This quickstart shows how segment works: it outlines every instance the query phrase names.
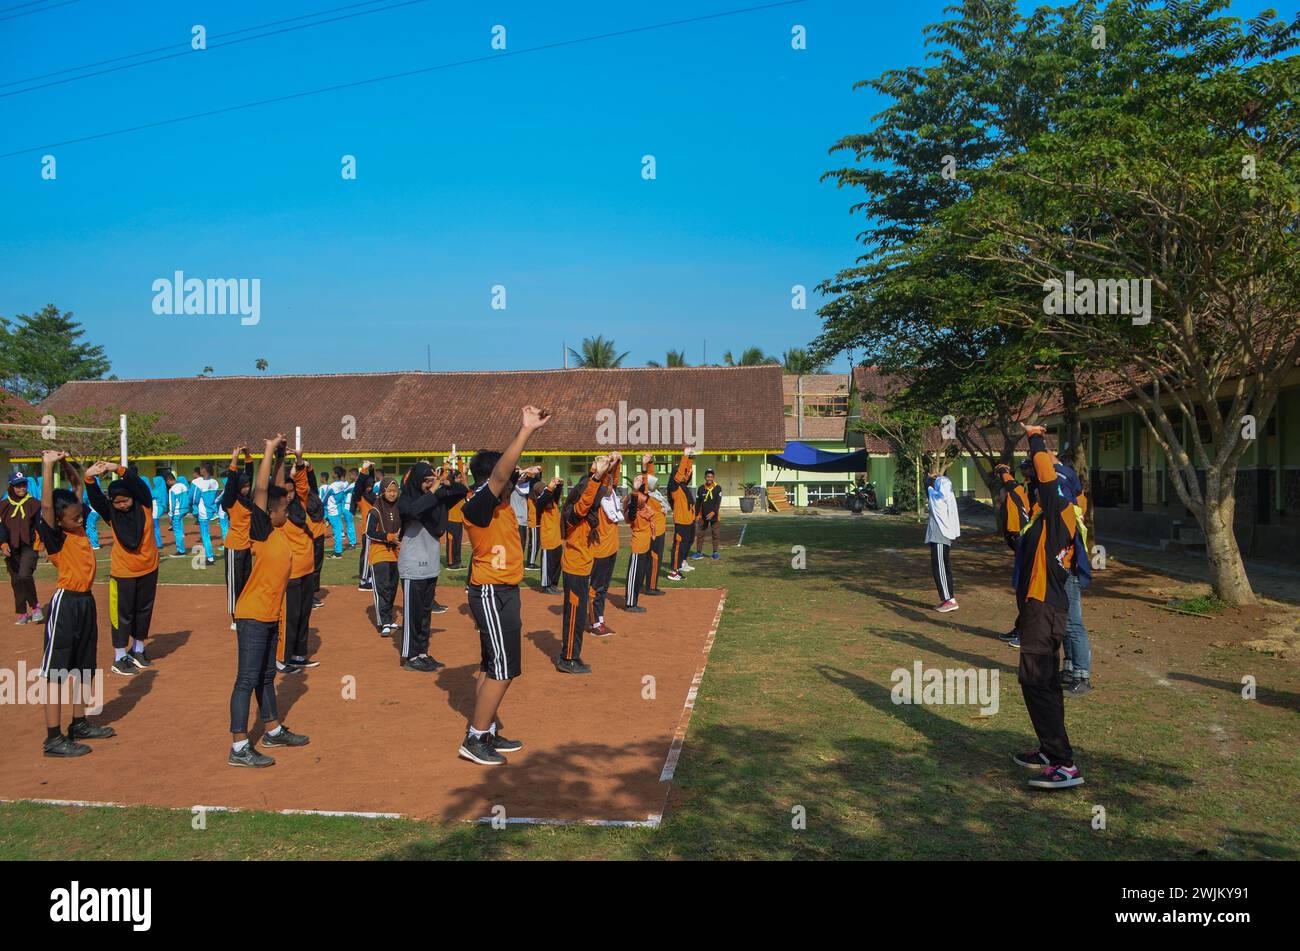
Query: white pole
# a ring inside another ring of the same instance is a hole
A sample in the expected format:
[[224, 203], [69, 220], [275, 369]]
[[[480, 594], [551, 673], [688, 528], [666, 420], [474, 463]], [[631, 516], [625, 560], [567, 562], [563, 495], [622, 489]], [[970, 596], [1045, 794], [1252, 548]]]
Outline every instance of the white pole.
[[128, 463], [128, 445], [127, 414], [121, 414], [119, 419], [120, 433], [120, 444], [121, 466], [126, 467]]
[[301, 426], [295, 426], [295, 452], [301, 452]]

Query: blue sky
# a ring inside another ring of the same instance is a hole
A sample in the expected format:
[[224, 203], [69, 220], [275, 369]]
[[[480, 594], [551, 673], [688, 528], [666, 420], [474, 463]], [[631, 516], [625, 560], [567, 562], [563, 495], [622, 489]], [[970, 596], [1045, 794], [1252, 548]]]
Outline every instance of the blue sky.
[[[861, 222], [847, 213], [856, 196], [818, 179], [849, 158], [826, 151], [841, 135], [863, 129], [879, 103], [852, 83], [922, 59], [922, 26], [942, 18], [942, 2], [896, 4], [812, 1], [460, 66], [426, 74], [0, 159], [0, 316], [30, 312], [49, 302], [74, 311], [123, 377], [249, 373], [261, 356], [279, 373], [425, 369], [428, 344], [434, 370], [538, 368], [561, 366], [563, 345], [597, 333], [614, 338], [633, 366], [684, 348], [691, 363], [756, 344], [773, 353], [805, 344], [820, 330], [815, 295], [803, 311], [790, 308], [791, 285], [812, 287], [854, 259]], [[0, 21], [0, 95], [24, 88], [12, 81], [189, 40], [193, 23], [206, 25], [210, 50], [19, 95], [0, 96], [0, 153], [325, 86], [489, 55], [492, 26], [505, 25], [508, 51], [746, 7], [744, 0], [573, 4], [423, 2], [219, 49], [220, 33], [346, 5], [354, 0], [201, 3], [100, 0], [50, 1], [50, 11]], [[188, 277], [261, 279], [261, 321], [254, 327], [229, 317], [155, 315], [151, 284], [178, 270]], [[339, 160], [356, 155], [357, 180], [342, 180]], [[794, 24], [807, 27], [807, 50], [790, 48]], [[57, 180], [41, 180], [41, 156], [57, 160]], [[507, 310], [490, 307], [493, 285], [506, 287]], [[657, 180], [640, 177], [645, 154], [656, 156]]]

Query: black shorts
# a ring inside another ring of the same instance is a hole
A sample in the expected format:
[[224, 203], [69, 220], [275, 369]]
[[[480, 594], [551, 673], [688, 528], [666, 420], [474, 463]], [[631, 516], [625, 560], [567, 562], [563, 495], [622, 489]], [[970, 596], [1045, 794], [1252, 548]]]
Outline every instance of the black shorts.
[[92, 671], [96, 668], [97, 638], [97, 611], [94, 596], [89, 592], [77, 592], [57, 589], [52, 597], [46, 622], [45, 642], [41, 674], [51, 680], [61, 679], [70, 671]]
[[520, 675], [521, 634], [520, 597], [518, 585], [473, 585], [469, 587], [469, 604], [480, 633], [481, 649], [480, 670], [493, 680], [510, 680]]

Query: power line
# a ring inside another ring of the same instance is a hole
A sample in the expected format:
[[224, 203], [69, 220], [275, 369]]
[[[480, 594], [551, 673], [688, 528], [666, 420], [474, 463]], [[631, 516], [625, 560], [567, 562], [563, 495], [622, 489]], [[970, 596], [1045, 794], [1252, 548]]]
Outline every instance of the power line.
[[[207, 45], [206, 50], [195, 51], [187, 41], [73, 67], [69, 67], [32, 77], [0, 83], [0, 88], [24, 84], [123, 61], [170, 51], [178, 51], [166, 56], [60, 80], [6, 93], [0, 93], [0, 97], [12, 96], [100, 75], [190, 54], [219, 48], [237, 43], [307, 28], [357, 16], [362, 16], [428, 0], [411, 0], [405, 3], [397, 3], [387, 7], [305, 24], [238, 40]], [[221, 39], [281, 25], [381, 3], [388, 0], [363, 0], [365, 1], [217, 34], [214, 38]]]
[[[0, 17], [0, 21], [4, 21], [44, 12], [57, 8], [80, 2], [80, 0], [60, 0], [62, 1], [42, 8], [15, 13], [8, 16]], [[23, 6], [29, 6], [33, 4], [21, 4], [16, 6], [7, 8], [4, 12], [8, 10], [16, 10]]]
[[134, 126], [16, 150], [0, 154], [0, 159], [132, 133], [198, 119], [349, 89], [495, 60], [595, 42], [603, 40], [800, 4], [806, 0], [781, 0], [777, 2], [675, 20], [555, 42], [517, 50], [498, 51], [487, 55], [298, 92], [154, 121]]

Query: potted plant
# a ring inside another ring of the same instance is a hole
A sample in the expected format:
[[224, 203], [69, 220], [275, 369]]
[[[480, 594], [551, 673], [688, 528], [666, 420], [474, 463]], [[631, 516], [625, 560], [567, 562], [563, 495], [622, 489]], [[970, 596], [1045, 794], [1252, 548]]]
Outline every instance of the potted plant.
[[755, 508], [756, 501], [759, 495], [760, 491], [758, 483], [743, 483], [744, 493], [740, 500], [740, 508], [742, 513], [752, 513]]

